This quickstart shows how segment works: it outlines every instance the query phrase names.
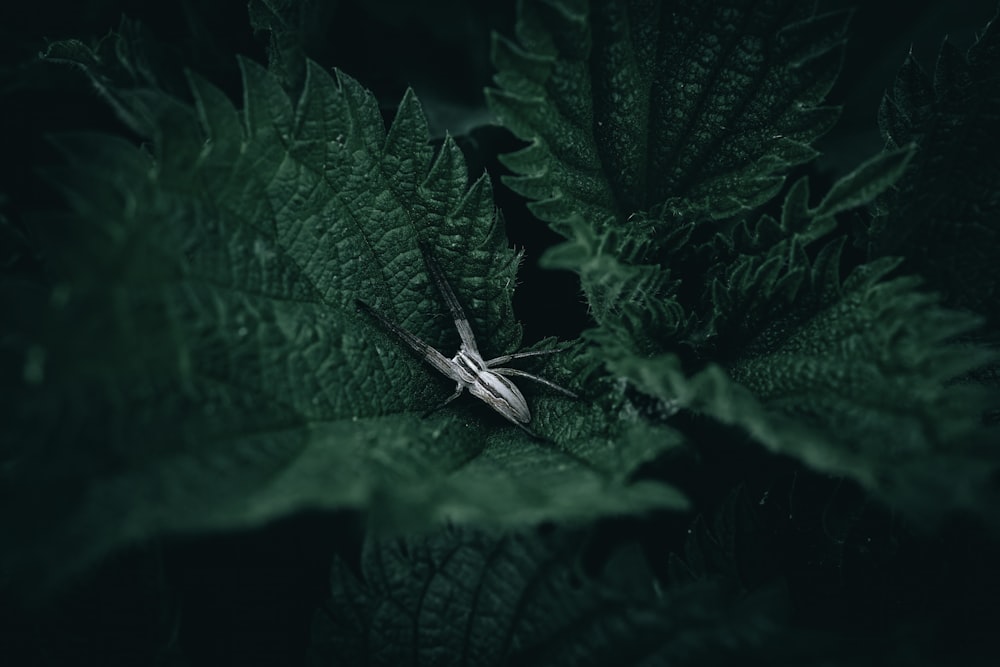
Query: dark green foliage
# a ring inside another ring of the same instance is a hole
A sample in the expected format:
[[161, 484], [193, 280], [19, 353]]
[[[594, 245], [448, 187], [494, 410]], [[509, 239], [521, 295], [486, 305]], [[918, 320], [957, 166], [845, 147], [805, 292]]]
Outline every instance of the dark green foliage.
[[593, 225], [603, 225], [609, 216], [622, 223], [634, 212], [650, 209], [674, 198], [684, 198], [713, 220], [762, 203], [776, 193], [788, 168], [816, 156], [809, 143], [834, 122], [837, 110], [820, 105], [836, 74], [847, 15], [841, 12], [814, 18], [807, 3], [775, 1], [755, 7], [746, 2], [705, 3], [681, 2], [668, 6], [651, 3], [522, 2], [516, 43], [501, 37], [493, 44], [499, 90], [489, 92], [492, 106], [504, 124], [532, 145], [503, 159], [519, 175], [505, 182], [534, 201], [532, 211], [562, 230], [562, 224], [577, 215]]
[[[817, 469], [849, 475], [894, 503], [923, 518], [938, 516], [954, 507], [983, 508], [995, 502], [990, 476], [999, 461], [989, 432], [982, 429], [979, 416], [989, 404], [983, 388], [966, 384], [949, 385], [948, 381], [994, 358], [990, 355], [943, 342], [977, 323], [960, 313], [936, 309], [933, 298], [913, 291], [911, 279], [881, 280], [896, 262], [884, 262], [882, 267], [866, 266], [853, 272], [840, 288], [836, 302], [802, 322], [781, 322], [725, 369], [713, 364], [690, 377], [683, 372], [676, 356], [667, 354], [649, 360], [626, 354], [609, 359], [609, 369], [631, 379], [638, 388], [664, 401], [745, 429], [756, 441], [778, 452], [790, 455]], [[872, 326], [881, 322], [892, 322], [893, 326]]]
[[[20, 460], [15, 494], [26, 495], [39, 486], [58, 488], [39, 509], [45, 521], [6, 518], [21, 541], [34, 544], [37, 553], [5, 553], [6, 567], [47, 577], [86, 565], [107, 551], [148, 536], [253, 525], [306, 507], [363, 508], [388, 531], [426, 527], [445, 517], [509, 524], [685, 505], [677, 491], [652, 481], [629, 484], [630, 472], [679, 440], [667, 427], [646, 424], [624, 411], [621, 388], [596, 392], [588, 403], [538, 392], [533, 428], [556, 441], [546, 446], [490, 417], [456, 419], [452, 410], [421, 422], [416, 414], [441, 401], [452, 388], [354, 307], [361, 296], [435, 346], [450, 352], [459, 342], [420, 261], [417, 238], [431, 242], [456, 291], [463, 297], [487, 359], [518, 348], [521, 333], [509, 306], [518, 256], [506, 247], [485, 176], [468, 185], [463, 156], [451, 139], [434, 152], [417, 100], [407, 93], [387, 133], [371, 96], [345, 74], [330, 75], [308, 61], [301, 93], [292, 99], [257, 63], [241, 60], [244, 106], [239, 111], [216, 87], [191, 74], [191, 104], [162, 90], [145, 68], [131, 67], [129, 33], [104, 40], [94, 52], [76, 41], [52, 45], [46, 57], [82, 66], [134, 131], [150, 140], [143, 149], [109, 136], [79, 135], [57, 139], [73, 173], [52, 175], [78, 217], [40, 230], [55, 285], [35, 338], [21, 342], [16, 418], [5, 425], [9, 433], [37, 445]], [[565, 355], [547, 366], [552, 377], [588, 376], [588, 362]], [[596, 377], [587, 392], [611, 383]], [[612, 452], [604, 444], [610, 437], [620, 445]]]
[[[889, 86], [877, 118], [886, 144], [848, 150], [855, 167], [828, 174], [815, 147], [840, 113], [828, 99], [850, 39], [850, 12], [833, 3], [764, 1], [522, 0], [507, 26], [496, 13], [443, 2], [424, 11], [394, 0], [366, 4], [251, 0], [248, 25], [268, 51], [197, 65], [212, 49], [157, 43], [156, 28], [126, 19], [101, 41], [51, 40], [30, 67], [76, 74], [117, 118], [48, 137], [36, 197], [0, 196], [0, 387], [0, 530], [0, 592], [66, 609], [137, 604], [146, 615], [126, 659], [178, 665], [261, 659], [322, 665], [775, 665], [994, 664], [986, 649], [996, 622], [1000, 458], [997, 336], [1000, 59], [995, 18], [965, 53], [945, 42], [929, 75], [911, 53]], [[550, 322], [582, 299], [591, 319], [558, 354], [514, 362], [581, 394], [575, 401], [515, 376], [531, 405], [534, 440], [468, 396], [423, 417], [455, 388], [355, 305], [360, 298], [450, 357], [460, 341], [417, 248], [430, 248], [467, 312], [485, 358], [558, 345], [513, 298], [524, 259], [577, 276], [582, 296], [544, 292]], [[420, 39], [482, 46], [456, 67], [493, 62], [494, 86], [467, 103], [438, 94], [453, 70], [425, 72], [430, 123], [416, 94], [359, 65], [409, 32], [396, 77], [405, 78], [441, 55], [413, 53]], [[42, 648], [60, 632], [70, 650], [82, 635], [45, 607], [36, 616], [2, 608], [1, 624], [44, 665], [74, 652]], [[526, 207], [527, 224], [559, 238], [531, 245], [504, 223]], [[237, 633], [255, 604], [268, 608], [268, 628]], [[144, 577], [134, 596], [100, 591], [130, 584], [133, 565]], [[79, 658], [115, 662], [105, 648], [90, 646]], [[477, 129], [488, 105], [502, 129]], [[489, 164], [495, 173], [470, 175], [468, 164]], [[4, 90], [15, 88], [13, 70], [0, 70]], [[10, 202], [46, 202], [22, 213]], [[203, 26], [191, 5], [186, 24]]]
[[1000, 83], [996, 67], [1000, 45], [1000, 27], [994, 18], [967, 53], [963, 53], [947, 40], [943, 42], [932, 74], [928, 74], [911, 54], [905, 59], [895, 80], [888, 88], [879, 110], [878, 122], [888, 148], [915, 142], [920, 147], [910, 169], [894, 188], [879, 199], [879, 208], [870, 225], [869, 253], [873, 257], [888, 255], [904, 256], [906, 268], [925, 277], [950, 305], [975, 312], [990, 319], [990, 328], [995, 331], [1000, 323], [1000, 266], [995, 251], [1000, 245], [1000, 159]]
[[[531, 145], [506, 162], [520, 175], [511, 185], [536, 202], [534, 211], [568, 239], [546, 255], [547, 266], [579, 272], [597, 328], [587, 332], [609, 369], [671, 409], [686, 408], [746, 429], [758, 442], [820, 469], [846, 474], [917, 513], [978, 504], [991, 496], [989, 474], [1000, 461], [979, 421], [992, 400], [980, 384], [950, 385], [956, 378], [979, 372], [995, 357], [984, 349], [954, 343], [980, 326], [980, 318], [942, 308], [914, 276], [888, 277], [900, 261], [888, 258], [853, 267], [843, 281], [844, 248], [856, 242], [836, 220], [891, 190], [923, 148], [900, 140], [832, 185], [813, 207], [807, 179], [799, 178], [786, 190], [782, 204], [758, 208], [777, 194], [786, 172], [810, 154], [775, 149], [790, 135], [806, 143], [825, 129], [828, 110], [817, 106], [829, 86], [827, 63], [843, 32], [843, 16], [800, 14], [802, 3], [768, 3], [741, 11], [742, 3], [680, 3], [666, 16], [655, 5], [631, 4], [620, 14], [599, 2], [584, 8], [555, 3], [527, 3], [518, 28], [520, 47], [501, 40], [496, 49], [500, 90], [493, 98], [498, 115]], [[712, 64], [692, 105], [674, 84], [702, 63]], [[591, 91], [593, 111], [573, 116], [562, 100], [564, 89]], [[939, 465], [953, 476], [941, 489], [927, 471]], [[711, 127], [666, 138], [660, 127]], [[627, 99], [617, 88], [654, 92], [639, 101]], [[574, 184], [585, 183], [587, 193], [604, 192], [598, 200], [578, 196]], [[978, 247], [978, 253], [995, 260], [997, 244]], [[973, 52], [988, 52], [991, 34], [988, 30]], [[724, 117], [733, 107], [739, 109], [742, 126]], [[784, 82], [780, 95], [768, 93], [771, 79]], [[740, 16], [738, 32], [718, 16]], [[588, 147], [585, 160], [562, 146]], [[617, 106], [643, 113], [604, 112]], [[938, 490], [931, 503], [925, 487]], [[618, 185], [623, 176], [633, 190]]]
[[[744, 600], [725, 582], [706, 578], [661, 590], [644, 565], [642, 554], [633, 547], [616, 554], [596, 579], [584, 572], [578, 559], [587, 542], [579, 534], [519, 534], [500, 538], [447, 529], [428, 539], [365, 545], [360, 581], [342, 561], [333, 565], [331, 602], [317, 614], [314, 632], [315, 664], [421, 665], [632, 665], [697, 664], [703, 660], [744, 654], [770, 637], [781, 611], [779, 591]], [[385, 642], [387, 637], [405, 637], [407, 641]]]

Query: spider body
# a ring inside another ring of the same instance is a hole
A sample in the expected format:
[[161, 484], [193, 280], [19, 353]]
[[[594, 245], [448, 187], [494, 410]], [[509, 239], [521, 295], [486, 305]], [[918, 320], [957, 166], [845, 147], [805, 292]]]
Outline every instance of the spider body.
[[512, 382], [496, 371], [490, 370], [486, 363], [480, 358], [460, 350], [452, 360], [464, 376], [458, 382], [456, 391], [459, 395], [463, 388], [467, 388], [472, 395], [485, 402], [506, 418], [516, 424], [526, 424], [530, 422], [531, 416], [526, 400], [521, 392]]
[[545, 379], [518, 369], [499, 366], [511, 360], [555, 353], [560, 349], [519, 352], [484, 361], [480, 353], [468, 320], [455, 295], [426, 245], [420, 243], [420, 249], [431, 276], [447, 304], [462, 342], [459, 351], [450, 359], [364, 302], [356, 300], [358, 307], [373, 316], [442, 374], [456, 382], [456, 391], [433, 410], [441, 408], [460, 396], [466, 390], [533, 437], [537, 437], [527, 426], [531, 420], [531, 414], [524, 396], [507, 376], [518, 376], [533, 380], [574, 398], [576, 394]]

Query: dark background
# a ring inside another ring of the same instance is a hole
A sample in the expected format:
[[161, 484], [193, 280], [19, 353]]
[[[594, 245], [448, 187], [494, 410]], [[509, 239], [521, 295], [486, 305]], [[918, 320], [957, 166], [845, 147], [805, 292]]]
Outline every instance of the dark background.
[[[9, 665], [294, 664], [304, 659], [312, 610], [326, 592], [326, 575], [333, 553], [357, 562], [362, 537], [359, 519], [350, 514], [296, 516], [249, 533], [148, 544], [113, 557], [97, 571], [38, 604], [3, 603], [0, 612], [0, 663]], [[703, 452], [700, 467], [716, 471], [711, 482], [700, 479], [692, 466], [676, 465], [675, 481], [709, 512], [741, 481], [747, 497], [769, 496], [773, 502], [761, 514], [761, 578], [777, 572], [788, 579], [797, 611], [816, 624], [844, 628], [849, 635], [879, 644], [930, 635], [944, 665], [954, 647], [987, 658], [999, 625], [993, 596], [999, 591], [997, 545], [959, 517], [932, 535], [920, 534], [883, 508], [873, 506], [849, 483], [806, 475], [787, 462], [727, 450]], [[333, 2], [307, 38], [307, 53], [325, 66], [341, 68], [374, 92], [389, 119], [407, 86], [414, 87], [438, 139], [447, 131], [459, 139], [473, 175], [489, 170], [511, 243], [527, 252], [514, 304], [528, 343], [548, 335], [572, 338], [588, 325], [585, 305], [573, 274], [539, 270], [537, 257], [559, 239], [529, 214], [522, 200], [501, 186], [496, 155], [518, 148], [520, 142], [490, 123], [481, 92], [494, 75], [489, 58], [490, 30], [511, 35], [515, 17], [514, 2], [473, 3], [456, 0], [428, 3], [383, 0], [379, 2]], [[129, 134], [80, 73], [36, 61], [47, 42], [66, 38], [93, 39], [116, 27], [122, 14], [141, 21], [186, 64], [239, 99], [236, 53], [266, 63], [267, 36], [252, 34], [245, 2], [34, 2], [5, 3], [0, 13], [0, 89], [3, 95], [0, 137], [0, 210], [16, 223], [24, 212], [62, 206], [37, 176], [37, 168], [59, 160], [43, 139], [48, 134], [84, 129]], [[818, 190], [882, 148], [875, 117], [880, 99], [910, 48], [928, 69], [944, 36], [964, 50], [997, 8], [994, 0], [947, 2], [858, 2], [840, 78], [829, 100], [845, 107], [840, 123], [817, 145], [825, 154], [810, 168]], [[678, 547], [690, 517], [653, 517], [647, 520], [608, 522], [599, 526], [593, 559], [619, 540], [668, 535], [646, 546], [664, 554]], [[550, 303], [578, 303], [576, 309], [552, 309]], [[850, 4], [826, 1], [820, 7], [830, 10]]]

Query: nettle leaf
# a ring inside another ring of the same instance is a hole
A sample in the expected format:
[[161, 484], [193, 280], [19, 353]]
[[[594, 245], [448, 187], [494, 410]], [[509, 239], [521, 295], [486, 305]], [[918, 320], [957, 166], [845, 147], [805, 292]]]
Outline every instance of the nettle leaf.
[[317, 664], [420, 665], [608, 665], [704, 664], [708, 658], [735, 660], [764, 643], [774, 632], [782, 610], [781, 598], [772, 591], [741, 599], [718, 581], [703, 580], [660, 591], [638, 548], [622, 548], [596, 578], [584, 572], [577, 559], [585, 541], [578, 535], [559, 530], [549, 536], [518, 534], [500, 538], [481, 533], [449, 529], [425, 538], [404, 542], [368, 541], [363, 552], [360, 578], [340, 559], [331, 570], [331, 597], [314, 617], [312, 656]]
[[[606, 346], [619, 346], [638, 354], [659, 354], [683, 344], [705, 355], [717, 348], [742, 348], [748, 340], [793, 309], [829, 304], [840, 293], [839, 263], [846, 236], [836, 234], [835, 214], [867, 204], [892, 185], [905, 169], [915, 149], [909, 146], [877, 155], [837, 181], [817, 205], [811, 207], [808, 179], [800, 178], [787, 191], [779, 219], [767, 214], [734, 221], [732, 227], [699, 242], [695, 240], [697, 224], [686, 218], [685, 210], [677, 204], [657, 208], [653, 214], [634, 214], [630, 220], [636, 231], [627, 242], [619, 240], [623, 234], [612, 228], [599, 235], [584, 224], [573, 226], [573, 238], [548, 252], [543, 258], [546, 266], [578, 271], [588, 290], [591, 312], [601, 328], [586, 333]], [[660, 256], [651, 257], [654, 245]]]
[[407, 92], [387, 132], [373, 97], [351, 78], [308, 62], [300, 94], [291, 99], [271, 72], [241, 59], [244, 99], [239, 110], [215, 87], [191, 73], [193, 105], [166, 93], [113, 59], [131, 52], [112, 37], [92, 54], [77, 44], [54, 51], [83, 67], [149, 145], [142, 148], [109, 136], [69, 136], [57, 140], [68, 159], [64, 173], [51, 174], [77, 215], [70, 224], [40, 230], [54, 283], [40, 334], [9, 392], [17, 417], [4, 428], [31, 445], [24, 456], [7, 464], [10, 497], [2, 516], [6, 534], [23, 549], [5, 551], [0, 563], [6, 573], [54, 576], [82, 567], [117, 546], [152, 536], [250, 526], [308, 507], [364, 509], [384, 531], [421, 529], [445, 518], [505, 525], [685, 506], [681, 494], [662, 483], [629, 481], [637, 466], [680, 441], [673, 430], [645, 425], [617, 388], [582, 356], [567, 352], [537, 371], [584, 394], [580, 401], [525, 386], [535, 417], [531, 427], [551, 441], [535, 441], [470, 398], [423, 421], [417, 416], [449, 395], [454, 387], [354, 306], [359, 297], [448, 355], [459, 345], [454, 325], [427, 274], [416, 242], [427, 241], [469, 315], [486, 358], [517, 349], [521, 334], [510, 304], [519, 256], [507, 248], [485, 175], [469, 185], [461, 152], [449, 138], [435, 152], [418, 101]]
[[[585, 285], [590, 313], [601, 328], [584, 332], [591, 339], [609, 338], [615, 341], [628, 341], [630, 349], [653, 350], [660, 349], [664, 341], [682, 339], [693, 325], [693, 316], [685, 310], [678, 298], [677, 292], [680, 282], [668, 267], [645, 259], [646, 243], [626, 239], [614, 228], [598, 233], [589, 225], [578, 218], [572, 227], [573, 239], [548, 250], [542, 258], [542, 265], [549, 268], [577, 271]], [[678, 227], [674, 242], [681, 244], [689, 238], [693, 225], [686, 224]], [[642, 225], [641, 216], [637, 215], [635, 222]]]
[[879, 200], [879, 210], [870, 227], [870, 256], [905, 255], [907, 268], [925, 277], [950, 305], [985, 315], [994, 331], [1000, 323], [1000, 188], [1000, 164], [996, 158], [996, 137], [1000, 135], [1000, 88], [996, 76], [1000, 63], [1000, 19], [995, 15], [966, 54], [947, 41], [942, 44], [933, 73], [929, 75], [910, 53], [884, 98], [879, 111], [879, 124], [888, 148], [914, 142], [921, 147], [904, 178]]
[[[516, 175], [507, 184], [535, 202], [532, 210], [569, 240], [546, 255], [547, 266], [577, 271], [599, 328], [588, 332], [613, 371], [669, 407], [683, 407], [747, 429], [759, 442], [822, 470], [846, 474], [908, 508], [975, 506], [969, 497], [986, 493], [990, 453], [980, 449], [979, 411], [987, 404], [979, 389], [953, 382], [991, 358], [980, 349], [953, 344], [951, 338], [972, 332], [978, 320], [944, 310], [911, 279], [885, 277], [897, 260], [865, 264], [842, 283], [840, 267], [847, 237], [837, 230], [836, 216], [866, 205], [893, 186], [908, 168], [917, 146], [902, 140], [842, 178], [814, 205], [804, 178], [791, 185], [778, 215], [753, 210], [776, 195], [789, 168], [815, 156], [808, 144], [834, 121], [834, 110], [819, 106], [838, 69], [845, 13], [814, 16], [811, 3], [681, 3], [666, 10], [655, 4], [524, 2], [516, 43], [497, 39], [498, 88], [490, 97], [499, 118], [530, 146], [505, 158]], [[681, 358], [697, 366], [715, 360], [691, 378], [681, 371]]]
[[329, 28], [337, 7], [334, 3], [311, 2], [290, 2], [286, 0], [249, 0], [247, 7], [251, 26], [256, 34], [267, 33], [269, 45], [268, 52], [269, 69], [282, 83], [285, 89], [299, 90], [303, 82], [307, 59], [306, 52], [311, 51], [313, 46], [329, 39]]
[[927, 519], [957, 507], [978, 511], [992, 503], [990, 479], [1000, 460], [990, 434], [982, 429], [980, 414], [990, 398], [981, 386], [950, 382], [995, 357], [980, 348], [949, 342], [981, 324], [978, 318], [942, 308], [934, 296], [914, 289], [919, 281], [908, 277], [884, 279], [900, 260], [885, 260], [857, 268], [844, 282], [838, 300], [799, 322], [791, 318], [770, 328], [726, 368], [712, 363], [692, 376], [684, 372], [676, 355], [663, 355], [652, 359], [621, 355], [608, 366], [659, 399], [745, 429], [757, 441], [776, 452], [790, 455], [819, 470], [850, 476], [885, 499]]
[[[714, 235], [739, 224], [722, 220], [747, 213], [777, 194], [789, 169], [817, 155], [808, 144], [832, 125], [837, 111], [821, 104], [838, 70], [847, 13], [815, 16], [809, 3], [681, 3], [668, 9], [657, 4], [615, 3], [523, 2], [517, 29], [518, 43], [497, 37], [494, 50], [499, 89], [487, 92], [500, 120], [530, 146], [503, 159], [516, 174], [504, 182], [534, 202], [531, 210], [569, 240], [542, 258], [547, 267], [577, 271], [600, 330], [590, 335], [617, 340], [635, 353], [654, 354], [680, 344], [701, 348], [716, 332], [720, 316], [704, 309], [716, 281], [728, 286], [733, 273], [745, 290], [757, 293], [763, 286], [794, 295], [797, 277], [774, 286], [784, 259], [761, 255], [766, 267], [740, 265], [741, 255], [726, 238], [727, 252], [720, 255]], [[864, 182], [877, 191], [885, 187], [871, 178]], [[819, 216], [823, 225], [832, 220], [832, 210]], [[681, 288], [680, 276], [695, 284]], [[788, 257], [783, 247], [773, 254]]]
[[812, 4], [779, 0], [756, 4], [743, 1], [658, 3], [577, 1], [521, 2], [516, 42], [497, 36], [494, 45], [498, 89], [487, 91], [490, 104], [505, 126], [531, 145], [504, 158], [504, 163], [518, 175], [504, 180], [511, 188], [532, 200], [532, 211], [562, 232], [565, 222], [577, 215], [591, 225], [602, 225], [609, 218], [626, 227], [630, 214], [682, 197], [709, 219], [724, 217], [764, 202], [776, 194], [788, 169], [817, 155], [809, 143], [832, 125], [838, 110], [820, 105], [839, 69], [847, 12], [814, 16]]
[[787, 192], [779, 220], [765, 214], [751, 225], [744, 220], [729, 233], [721, 233], [715, 236], [715, 258], [706, 272], [706, 286], [702, 296], [698, 318], [702, 327], [694, 335], [695, 340], [715, 339], [714, 346], [723, 349], [740, 349], [774, 322], [783, 320], [789, 312], [827, 305], [840, 296], [840, 258], [847, 237], [833, 234], [837, 227], [836, 214], [868, 204], [894, 184], [904, 171], [914, 152], [913, 145], [876, 155], [837, 181], [815, 207], [809, 207], [809, 186], [805, 176], [795, 182]]

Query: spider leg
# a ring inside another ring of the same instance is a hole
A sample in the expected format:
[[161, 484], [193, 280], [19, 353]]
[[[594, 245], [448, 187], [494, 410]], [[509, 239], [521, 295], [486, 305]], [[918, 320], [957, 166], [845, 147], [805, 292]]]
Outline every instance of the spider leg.
[[456, 388], [455, 392], [439, 404], [422, 413], [421, 417], [425, 418], [440, 409], [444, 407], [457, 398], [463, 393], [464, 387], [460, 382]]
[[486, 367], [490, 368], [498, 364], [505, 363], [512, 360], [530, 357], [539, 356], [557, 353], [562, 351], [566, 348], [556, 348], [554, 349], [540, 350], [520, 352], [501, 356], [484, 362]]
[[546, 442], [551, 442], [549, 439], [542, 436], [529, 429], [528, 427], [521, 423], [516, 422], [512, 422], [517, 426], [529, 436], [534, 439]]
[[385, 328], [392, 332], [415, 351], [420, 354], [425, 361], [447, 377], [456, 380], [460, 379], [455, 372], [453, 362], [447, 358], [437, 350], [413, 334], [393, 322], [364, 302], [356, 299], [355, 303], [358, 308], [377, 319]]
[[419, 247], [432, 278], [445, 300], [462, 342], [466, 349], [478, 356], [479, 352], [470, 324], [455, 294], [448, 283], [441, 269], [434, 259], [429, 247], [426, 243], [420, 242]]
[[522, 377], [533, 380], [573, 398], [578, 398], [577, 394], [554, 383], [546, 379], [536, 375], [528, 373], [519, 369], [509, 368], [490, 368], [491, 371], [500, 375], [504, 375]]

